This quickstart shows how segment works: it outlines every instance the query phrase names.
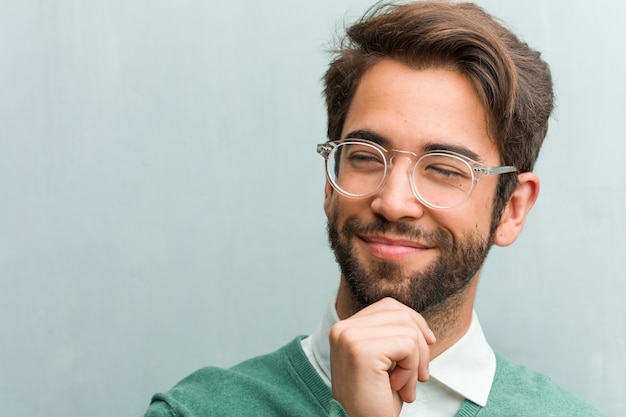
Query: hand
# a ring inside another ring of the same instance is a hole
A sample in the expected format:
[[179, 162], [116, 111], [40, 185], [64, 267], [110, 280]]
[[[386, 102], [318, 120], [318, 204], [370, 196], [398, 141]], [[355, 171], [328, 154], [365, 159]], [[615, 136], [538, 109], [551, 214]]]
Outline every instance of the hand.
[[435, 337], [422, 315], [390, 297], [374, 303], [351, 317], [335, 324], [330, 331], [332, 390], [334, 399], [340, 402], [350, 417], [399, 417], [403, 402], [414, 402], [417, 381], [428, 381], [430, 356], [429, 344], [435, 344]]

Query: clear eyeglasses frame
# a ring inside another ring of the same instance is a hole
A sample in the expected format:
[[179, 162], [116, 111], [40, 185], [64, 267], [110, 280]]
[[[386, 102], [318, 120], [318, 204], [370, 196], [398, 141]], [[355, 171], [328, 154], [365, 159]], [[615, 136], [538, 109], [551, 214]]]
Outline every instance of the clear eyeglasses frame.
[[466, 201], [470, 196], [480, 178], [485, 176], [519, 172], [515, 166], [490, 167], [461, 154], [446, 150], [438, 150], [417, 154], [409, 151], [397, 150], [388, 150], [377, 143], [362, 139], [352, 139], [352, 138], [318, 144], [317, 151], [325, 160], [326, 175], [333, 188], [343, 195], [354, 198], [362, 198], [370, 196], [381, 190], [393, 167], [394, 158], [407, 159], [411, 162], [406, 170], [413, 195], [423, 204], [431, 208], [440, 210], [454, 208]]

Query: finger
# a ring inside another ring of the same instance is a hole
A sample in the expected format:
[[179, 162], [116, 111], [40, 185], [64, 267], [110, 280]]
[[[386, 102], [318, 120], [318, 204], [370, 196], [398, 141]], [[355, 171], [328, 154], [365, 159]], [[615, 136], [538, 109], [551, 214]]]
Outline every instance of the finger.
[[[425, 319], [419, 314], [395, 300], [388, 298], [372, 305], [349, 318], [335, 324], [338, 330], [357, 327], [364, 328], [368, 328], [378, 326], [384, 326], [395, 323], [417, 327], [424, 336], [428, 345], [436, 343], [435, 335], [429, 327]], [[385, 306], [385, 310], [380, 308]]]
[[390, 385], [392, 390], [397, 391], [403, 402], [413, 402], [415, 398], [415, 393], [417, 381], [417, 374], [416, 369], [407, 369], [397, 366], [390, 372], [389, 377]]
[[418, 353], [417, 378], [419, 382], [424, 382], [428, 381], [429, 377], [430, 353], [430, 349], [426, 340], [424, 339], [418, 339], [418, 347], [417, 345]]
[[392, 298], [388, 297], [375, 303], [356, 313], [351, 319], [366, 318], [374, 320], [377, 322], [384, 320], [399, 321], [397, 320], [411, 321], [417, 325], [424, 335], [428, 344], [431, 345], [436, 342], [436, 337], [430, 328], [423, 316], [407, 306]]
[[411, 403], [416, 400], [417, 380], [413, 380], [403, 386], [398, 392], [398, 394], [402, 401], [407, 403]]

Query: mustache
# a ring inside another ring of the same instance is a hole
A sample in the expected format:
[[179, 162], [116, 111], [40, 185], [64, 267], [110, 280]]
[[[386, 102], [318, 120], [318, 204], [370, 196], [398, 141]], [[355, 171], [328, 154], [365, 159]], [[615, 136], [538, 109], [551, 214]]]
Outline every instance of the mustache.
[[372, 221], [367, 223], [357, 220], [359, 219], [352, 217], [345, 220], [341, 230], [345, 234], [371, 235], [378, 234], [392, 234], [395, 236], [411, 240], [420, 240], [430, 245], [435, 245], [447, 249], [453, 247], [453, 240], [450, 234], [439, 228], [431, 231], [427, 231], [422, 228], [407, 223], [397, 222], [391, 222], [379, 216]]

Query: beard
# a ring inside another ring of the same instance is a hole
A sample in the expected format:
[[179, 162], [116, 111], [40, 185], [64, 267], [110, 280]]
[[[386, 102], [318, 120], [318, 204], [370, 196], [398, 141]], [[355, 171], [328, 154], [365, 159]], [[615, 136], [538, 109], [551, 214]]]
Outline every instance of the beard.
[[[451, 234], [444, 229], [440, 228], [430, 232], [405, 223], [392, 223], [379, 216], [373, 222], [366, 224], [353, 217], [347, 218], [343, 226], [339, 227], [337, 210], [333, 210], [328, 220], [328, 234], [330, 243], [343, 276], [356, 304], [352, 307], [355, 312], [372, 304], [386, 297], [391, 297], [422, 314], [432, 311], [436, 316], [443, 306], [459, 302], [466, 288], [483, 265], [493, 241], [493, 232], [486, 238], [476, 232], [466, 236], [460, 241], [455, 240]], [[397, 237], [419, 240], [439, 249], [441, 253], [429, 265], [419, 270], [404, 271], [398, 263], [383, 260], [371, 259], [366, 266], [358, 257], [354, 242], [358, 235], [370, 235], [373, 234], [392, 234]]]

